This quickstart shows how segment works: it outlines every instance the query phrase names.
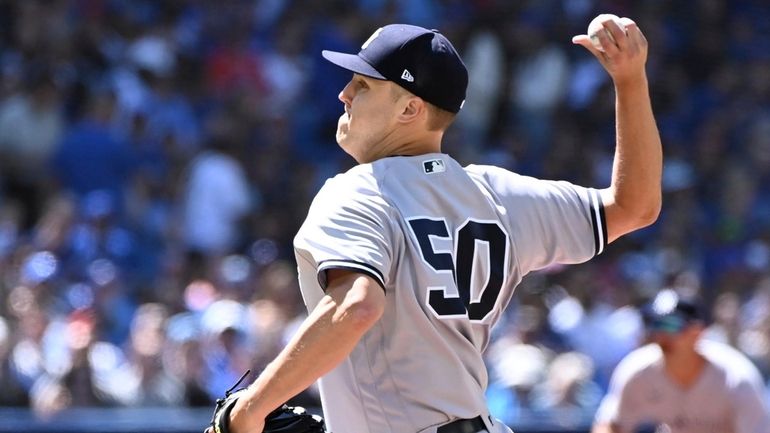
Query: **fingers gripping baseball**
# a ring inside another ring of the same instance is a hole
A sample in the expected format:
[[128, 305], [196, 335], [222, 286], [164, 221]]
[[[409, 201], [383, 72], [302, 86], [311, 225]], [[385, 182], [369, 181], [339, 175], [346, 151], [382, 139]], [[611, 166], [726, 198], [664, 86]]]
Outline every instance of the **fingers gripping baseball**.
[[573, 43], [583, 46], [597, 58], [616, 83], [635, 78], [643, 74], [647, 56], [647, 41], [643, 34], [634, 21], [627, 18], [619, 18], [610, 14], [603, 14], [594, 19], [589, 25], [587, 33], [573, 37]]

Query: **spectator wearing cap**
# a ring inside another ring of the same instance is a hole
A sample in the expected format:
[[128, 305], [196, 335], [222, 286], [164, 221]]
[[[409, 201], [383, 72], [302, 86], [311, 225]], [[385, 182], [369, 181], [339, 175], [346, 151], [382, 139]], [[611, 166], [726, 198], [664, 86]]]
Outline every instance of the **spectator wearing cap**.
[[608, 393], [602, 401], [596, 416], [592, 433], [631, 433], [646, 425], [666, 425], [672, 431], [680, 433], [758, 433], [770, 431], [770, 417], [762, 399], [762, 379], [757, 369], [744, 355], [727, 345], [700, 338], [706, 326], [699, 304], [680, 298], [675, 291], [666, 289], [660, 292], [643, 310], [648, 339], [650, 343], [632, 352], [623, 359], [613, 373]]

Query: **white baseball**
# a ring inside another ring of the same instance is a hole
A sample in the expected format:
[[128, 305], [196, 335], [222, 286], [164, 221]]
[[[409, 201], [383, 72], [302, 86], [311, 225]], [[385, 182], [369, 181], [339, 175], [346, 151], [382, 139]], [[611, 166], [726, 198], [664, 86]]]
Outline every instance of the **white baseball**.
[[[608, 19], [612, 19], [621, 29], [625, 30], [627, 25], [634, 22], [628, 18], [621, 18], [613, 14], [600, 14], [591, 21], [588, 26], [587, 33], [594, 47], [602, 53], [604, 50], [597, 35], [597, 32], [604, 31], [604, 27], [602, 23]], [[614, 42], [614, 38], [608, 30], [607, 35], [610, 41]]]

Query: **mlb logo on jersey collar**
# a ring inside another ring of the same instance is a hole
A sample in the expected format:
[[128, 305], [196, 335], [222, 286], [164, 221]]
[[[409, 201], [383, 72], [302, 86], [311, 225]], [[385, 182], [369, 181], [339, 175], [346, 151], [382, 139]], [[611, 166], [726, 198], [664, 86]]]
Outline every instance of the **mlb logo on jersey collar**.
[[444, 161], [440, 159], [434, 159], [428, 160], [423, 162], [423, 166], [425, 174], [439, 173], [444, 172], [446, 169]]

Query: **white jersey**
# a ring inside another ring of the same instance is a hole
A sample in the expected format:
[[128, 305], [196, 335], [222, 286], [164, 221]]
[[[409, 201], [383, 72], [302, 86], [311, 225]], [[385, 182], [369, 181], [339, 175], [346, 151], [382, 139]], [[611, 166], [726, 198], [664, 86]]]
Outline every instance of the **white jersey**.
[[611, 423], [617, 425], [622, 433], [631, 432], [641, 424], [667, 424], [673, 433], [770, 433], [770, 419], [762, 397], [763, 387], [760, 373], [746, 357], [736, 350], [725, 344], [703, 339], [698, 343], [697, 351], [709, 362], [696, 383], [684, 390], [666, 377], [662, 352], [657, 345], [651, 344], [635, 350], [622, 360], [613, 374], [609, 390], [601, 404], [596, 416], [596, 422], [604, 424]]
[[[602, 251], [607, 241], [602, 207], [598, 191], [560, 182], [537, 180], [491, 166], [462, 166], [443, 153], [406, 157], [390, 157], [356, 167], [328, 181], [314, 199], [306, 220], [294, 240], [301, 289], [307, 308], [312, 311], [324, 294], [326, 270], [341, 267], [368, 274], [382, 286], [387, 297], [383, 316], [358, 343], [349, 358], [319, 381], [326, 426], [335, 433], [398, 433], [435, 432], [436, 427], [458, 418], [489, 417], [484, 396], [488, 374], [481, 355], [489, 340], [491, 327], [497, 322], [523, 275], [553, 263], [582, 263]], [[490, 432], [508, 431], [494, 420], [487, 425]]]

